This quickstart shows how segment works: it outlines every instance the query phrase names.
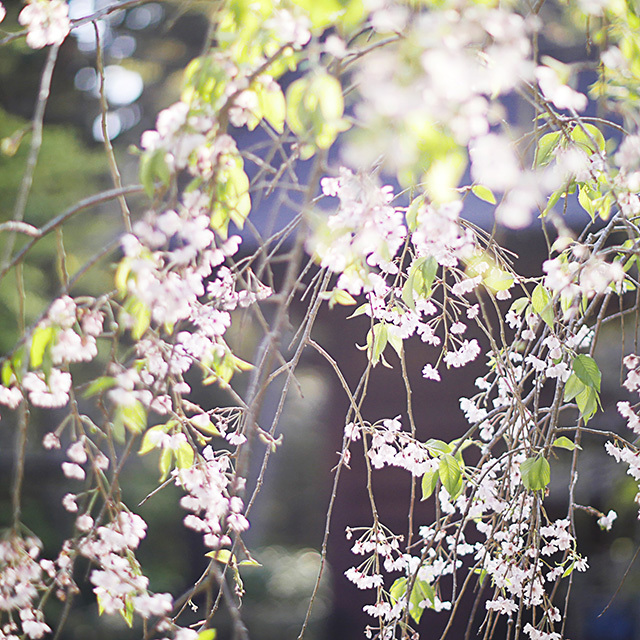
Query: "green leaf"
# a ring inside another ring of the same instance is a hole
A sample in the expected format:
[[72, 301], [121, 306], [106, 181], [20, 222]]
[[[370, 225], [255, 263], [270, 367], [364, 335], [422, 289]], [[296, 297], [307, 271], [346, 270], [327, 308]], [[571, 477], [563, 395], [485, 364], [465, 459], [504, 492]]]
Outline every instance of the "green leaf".
[[548, 462], [542, 455], [529, 458], [520, 464], [520, 470], [523, 484], [528, 489], [533, 491], [544, 490], [550, 481], [550, 466]]
[[134, 610], [134, 606], [131, 597], [126, 597], [125, 602], [125, 609], [120, 612], [128, 627], [130, 628], [133, 626]]
[[124, 444], [126, 438], [126, 434], [122, 417], [122, 414], [117, 410], [113, 422], [111, 426], [111, 433], [115, 441], [120, 444]]
[[568, 402], [572, 400], [586, 388], [584, 384], [575, 374], [571, 374], [567, 381], [565, 385], [564, 392], [564, 401]]
[[594, 389], [599, 392], [601, 385], [601, 373], [595, 360], [591, 357], [585, 354], [581, 354], [576, 356], [573, 361], [572, 368], [576, 375], [586, 386]]
[[222, 435], [218, 428], [209, 420], [206, 424], [199, 421], [194, 422], [194, 419], [190, 419], [190, 422], [197, 430], [213, 436], [220, 436]]
[[82, 395], [87, 398], [97, 395], [103, 391], [113, 387], [116, 383], [116, 379], [112, 377], [108, 376], [101, 376], [92, 381], [88, 386]]
[[549, 327], [553, 328], [554, 315], [551, 297], [547, 289], [542, 284], [538, 284], [535, 288], [532, 294], [532, 306], [534, 310]]
[[414, 583], [409, 602], [409, 613], [415, 622], [419, 623], [425, 607], [424, 603], [425, 601], [433, 606], [435, 595], [434, 591], [429, 583], [423, 580], [416, 579]]
[[172, 449], [164, 448], [161, 453], [159, 463], [159, 468], [161, 475], [160, 480], [163, 481], [167, 479], [171, 466], [173, 455]]
[[423, 294], [427, 296], [431, 295], [433, 282], [434, 282], [438, 269], [439, 265], [437, 261], [433, 256], [426, 257], [421, 264], [420, 268], [423, 280], [423, 288], [424, 286]]
[[30, 351], [30, 360], [32, 368], [36, 369], [41, 367], [44, 359], [45, 352], [50, 346], [55, 334], [55, 329], [51, 326], [38, 326], [34, 331], [32, 337]]
[[574, 560], [565, 570], [562, 575], [562, 578], [565, 578], [569, 576], [573, 571], [575, 567], [575, 562]]
[[439, 472], [440, 480], [453, 500], [461, 493], [463, 487], [463, 483], [460, 465], [457, 459], [453, 456], [449, 454], [445, 454], [440, 458], [439, 467]]
[[[424, 580], [416, 579], [414, 583], [411, 595], [409, 599], [409, 613], [415, 622], [419, 623], [420, 619], [425, 607], [422, 603], [426, 602], [433, 604], [435, 597], [435, 593], [431, 585]], [[406, 596], [408, 581], [406, 577], [402, 577], [395, 580], [390, 590], [390, 595], [394, 604]]]
[[357, 302], [349, 292], [341, 289], [334, 289], [330, 292], [325, 292], [321, 297], [328, 300], [328, 305], [331, 310], [336, 304], [343, 306], [351, 306], [357, 304]]
[[10, 361], [5, 359], [2, 364], [1, 373], [0, 374], [2, 385], [8, 388], [11, 383], [13, 372]]
[[10, 362], [11, 364], [11, 368], [17, 379], [20, 383], [22, 376], [23, 368], [25, 364], [26, 354], [26, 348], [24, 344], [15, 350]]
[[140, 182], [144, 188], [146, 195], [151, 199], [153, 198], [155, 189], [155, 181], [158, 179], [165, 186], [169, 186], [171, 178], [171, 173], [166, 161], [166, 152], [161, 149], [151, 152], [147, 152], [143, 154], [140, 160], [139, 173]]
[[576, 396], [576, 400], [580, 413], [586, 424], [597, 411], [599, 402], [599, 397], [597, 391], [591, 387], [585, 387], [583, 391]]
[[394, 604], [398, 602], [406, 593], [407, 583], [407, 577], [400, 577], [395, 580], [390, 589], [390, 595], [392, 600]]
[[370, 304], [366, 303], [361, 305], [346, 319], [351, 319], [365, 314], [368, 309], [370, 309]]
[[205, 556], [214, 559], [214, 560], [223, 564], [229, 564], [234, 565], [236, 561], [235, 555], [231, 553], [231, 551], [227, 549], [219, 549], [205, 553]]
[[605, 140], [603, 135], [598, 128], [591, 124], [583, 123], [575, 125], [570, 135], [572, 139], [590, 153], [594, 153], [598, 151], [603, 152], [605, 149]]
[[418, 196], [412, 201], [407, 210], [405, 216], [406, 222], [408, 227], [410, 231], [414, 231], [417, 227], [417, 216], [421, 208], [424, 206], [425, 198], [424, 196]]
[[554, 447], [565, 449], [571, 451], [577, 449], [581, 450], [582, 448], [574, 442], [565, 436], [559, 436], [552, 444], [553, 448]]
[[139, 455], [144, 455], [157, 448], [157, 445], [154, 438], [155, 434], [159, 432], [166, 433], [170, 427], [165, 424], [152, 427], [146, 431], [143, 437], [140, 448], [138, 452]]
[[449, 454], [453, 450], [452, 446], [441, 440], [437, 439], [428, 439], [425, 444], [430, 454], [434, 456], [439, 456], [442, 454]]
[[562, 134], [559, 132], [553, 132], [543, 135], [538, 142], [534, 164], [537, 167], [545, 166], [550, 163], [553, 157], [553, 152], [560, 142]]
[[260, 563], [253, 559], [245, 559], [239, 562], [238, 561], [238, 566], [252, 566], [259, 567], [263, 566]]
[[151, 199], [153, 198], [154, 190], [154, 180], [152, 162], [152, 154], [146, 153], [140, 158], [139, 171], [139, 178], [142, 185], [147, 196]]
[[492, 268], [483, 277], [483, 282], [485, 286], [493, 291], [502, 291], [507, 290], [513, 286], [514, 278], [510, 273], [501, 270], [497, 268]]
[[151, 314], [150, 308], [142, 302], [137, 299], [131, 306], [131, 310], [134, 320], [131, 330], [131, 335], [134, 340], [139, 340], [148, 328], [150, 326]]
[[258, 100], [260, 104], [260, 109], [264, 117], [271, 126], [279, 133], [284, 132], [284, 123], [287, 111], [287, 106], [280, 86], [275, 82], [270, 84], [268, 89], [264, 89], [258, 93]]
[[423, 475], [421, 483], [422, 491], [422, 500], [428, 499], [434, 492], [438, 482], [439, 478], [439, 473], [437, 469], [433, 471], [428, 471]]
[[564, 194], [567, 189], [563, 186], [562, 188], [557, 190], [551, 194], [547, 202], [547, 204], [543, 212], [540, 217], [544, 218], [553, 208]]
[[401, 295], [402, 299], [411, 311], [415, 311], [415, 303], [413, 295], [414, 288], [415, 272], [410, 272], [408, 277], [403, 286]]
[[471, 190], [476, 197], [490, 204], [495, 205], [497, 201], [492, 191], [488, 188], [482, 185], [477, 184], [472, 186]]
[[391, 332], [388, 332], [388, 343], [394, 350], [397, 354], [400, 359], [402, 357], [403, 347], [403, 341], [401, 337], [395, 333]]
[[522, 314], [528, 305], [530, 300], [526, 297], [522, 297], [513, 301], [510, 307], [510, 311], [518, 315]]
[[388, 329], [386, 323], [381, 323], [374, 325], [368, 334], [367, 341], [369, 346], [368, 351], [368, 358], [374, 367], [380, 360], [382, 354], [387, 346], [388, 338]]
[[[592, 220], [595, 220], [596, 206], [595, 200], [591, 198], [591, 194], [592, 190], [586, 185], [581, 185], [578, 190], [578, 199], [579, 203], [589, 214]], [[595, 192], [595, 198], [599, 197], [599, 192]]]
[[130, 405], [119, 405], [117, 412], [121, 417], [122, 422], [127, 429], [134, 433], [139, 433], [143, 431], [147, 424], [147, 413], [145, 408], [140, 401], [136, 401]]
[[118, 291], [121, 297], [124, 297], [127, 291], [127, 283], [128, 277], [131, 271], [131, 262], [128, 258], [123, 258], [118, 265], [115, 276], [115, 284]]
[[188, 469], [193, 466], [194, 458], [194, 452], [192, 446], [187, 442], [183, 442], [180, 446], [175, 452], [176, 456], [176, 464], [178, 468], [183, 469]]

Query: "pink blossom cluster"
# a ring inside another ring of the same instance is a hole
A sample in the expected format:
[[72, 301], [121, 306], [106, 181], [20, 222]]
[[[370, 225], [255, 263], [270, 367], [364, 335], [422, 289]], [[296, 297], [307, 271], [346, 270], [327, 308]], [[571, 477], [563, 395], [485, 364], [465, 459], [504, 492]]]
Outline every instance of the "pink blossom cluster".
[[[420, 528], [424, 553], [404, 554], [398, 545], [399, 539], [388, 532], [372, 528], [365, 531], [352, 547], [353, 554], [369, 556], [359, 566], [350, 568], [345, 576], [361, 589], [378, 589], [375, 604], [367, 605], [367, 612], [389, 623], [402, 615], [406, 603], [395, 603], [384, 596], [385, 574], [396, 572], [427, 582], [434, 590], [434, 599], [421, 604], [437, 611], [450, 609], [453, 604], [440, 593], [445, 584], [441, 579], [462, 568], [464, 556], [472, 556], [474, 565], [487, 573], [495, 590], [493, 597], [485, 603], [488, 612], [511, 616], [521, 608], [543, 607], [546, 627], [532, 630], [554, 637], [553, 623], [561, 619], [560, 610], [551, 603], [556, 582], [571, 570], [584, 571], [588, 568], [586, 559], [578, 554], [568, 518], [534, 526], [537, 498], [530, 492], [523, 491], [520, 467], [527, 456], [523, 453], [504, 455], [496, 459], [487, 453], [480, 467], [465, 465], [463, 489], [459, 495], [451, 496], [443, 485], [437, 493], [440, 511], [447, 519], [448, 525], [437, 524]], [[403, 466], [418, 476], [439, 470], [438, 459], [430, 459], [426, 446], [402, 431], [399, 418], [370, 425], [348, 424], [344, 431], [348, 442], [364, 437], [370, 442], [368, 453], [373, 469], [389, 465]], [[461, 403], [471, 421], [484, 421], [488, 414], [469, 399]], [[485, 539], [473, 543], [466, 543], [464, 530], [471, 527]], [[523, 437], [524, 424], [520, 423], [511, 437]], [[416, 461], [416, 451], [421, 452], [420, 461]], [[405, 459], [412, 459], [412, 465], [404, 464]], [[509, 405], [499, 405], [505, 411]], [[348, 538], [354, 532], [348, 529]]]
[[355, 440], [360, 438], [363, 432], [370, 437], [370, 444], [367, 454], [373, 467], [379, 469], [385, 466], [395, 466], [405, 469], [417, 477], [422, 476], [427, 471], [437, 468], [437, 460], [433, 460], [426, 445], [413, 438], [410, 433], [403, 431], [399, 416], [392, 419], [385, 419], [372, 425], [357, 426], [353, 423], [349, 423], [345, 428], [345, 434], [348, 440]]
[[49, 45], [61, 45], [70, 31], [69, 9], [67, 3], [63, 0], [29, 0], [20, 13], [18, 19], [21, 24], [27, 27], [28, 32], [26, 39], [28, 46], [34, 49], [39, 49]]
[[69, 372], [62, 369], [73, 363], [91, 361], [97, 354], [96, 337], [102, 333], [103, 314], [99, 309], [79, 308], [71, 297], [63, 296], [53, 302], [45, 319], [37, 325], [34, 332], [53, 331], [53, 338], [45, 347], [49, 352], [52, 364], [57, 366], [51, 368], [47, 375], [40, 371], [28, 371], [24, 376], [21, 390], [14, 375], [12, 375], [12, 384], [8, 387], [0, 385], [0, 403], [14, 410], [23, 399], [23, 391], [27, 392], [29, 400], [34, 406], [49, 408], [61, 407], [67, 404], [72, 383], [72, 378]]
[[371, 616], [383, 619], [387, 622], [401, 618], [403, 612], [406, 607], [406, 603], [403, 599], [393, 602], [386, 598], [383, 590], [384, 582], [384, 576], [380, 571], [393, 572], [404, 571], [407, 566], [407, 556], [401, 552], [400, 547], [402, 536], [397, 536], [381, 524], [371, 527], [365, 527], [357, 529], [348, 528], [346, 532], [347, 539], [351, 539], [356, 531], [362, 532], [353, 545], [351, 550], [355, 555], [366, 556], [365, 560], [357, 567], [351, 567], [344, 573], [348, 580], [355, 584], [358, 589], [365, 590], [376, 589], [376, 604], [363, 606], [363, 610]]
[[[249, 522], [243, 514], [243, 502], [240, 497], [229, 493], [232, 488], [230, 473], [231, 464], [228, 455], [220, 454], [216, 456], [209, 445], [203, 451], [203, 458], [189, 469], [179, 469], [175, 471], [175, 482], [187, 493], [180, 501], [181, 506], [191, 513], [185, 517], [184, 524], [189, 528], [202, 532], [206, 546], [215, 550], [231, 544], [230, 532], [241, 533], [249, 528]], [[241, 479], [235, 478], [235, 486]]]
[[581, 296], [590, 299], [596, 295], [605, 293], [609, 287], [619, 288], [622, 284], [625, 276], [622, 265], [619, 261], [607, 262], [602, 258], [591, 253], [589, 249], [575, 242], [571, 248], [559, 256], [544, 262], [543, 269], [546, 274], [544, 281], [546, 287], [555, 294], [561, 294], [565, 300], [571, 302], [564, 314], [567, 319], [576, 315]]
[[130, 270], [127, 287], [129, 294], [141, 301], [152, 311], [153, 320], [159, 324], [172, 325], [189, 317], [192, 307], [205, 292], [204, 280], [229, 256], [237, 251], [240, 239], [233, 237], [217, 248], [214, 233], [209, 229], [210, 221], [205, 194], [195, 192], [186, 195], [183, 203], [178, 212], [171, 210], [158, 214], [152, 211], [141, 221], [134, 225], [133, 233], [125, 236], [121, 242]]
[[141, 147], [149, 152], [162, 151], [168, 167], [174, 171], [186, 168], [192, 155], [206, 143], [206, 134], [215, 128], [216, 124], [212, 116], [194, 115], [186, 102], [180, 101], [160, 112], [156, 121], [156, 129], [144, 132], [141, 139]]
[[[628, 371], [623, 386], [630, 392], [640, 395], [640, 359], [636, 354], [626, 356], [623, 361], [625, 366]], [[627, 427], [635, 433], [640, 435], [640, 418], [634, 409], [638, 406], [632, 407], [630, 401], [619, 401], [617, 404], [618, 413], [627, 419]]]
[[[64, 475], [68, 478], [83, 481], [86, 477], [86, 472], [84, 466], [89, 460], [89, 456], [87, 452], [90, 451], [91, 457], [90, 461], [95, 470], [100, 471], [105, 471], [109, 466], [109, 459], [102, 452], [93, 450], [95, 447], [87, 438], [81, 437], [68, 448], [66, 453], [68, 460], [62, 463], [62, 468]], [[63, 504], [68, 511], [73, 512], [78, 511], [75, 494], [67, 494], [63, 500]], [[57, 448], [56, 443], [52, 440], [51, 436], [58, 437], [53, 434], [47, 434], [43, 442], [45, 448]]]
[[[436, 206], [425, 203], [418, 209], [415, 229], [411, 234], [411, 241], [417, 257], [433, 257], [441, 265], [447, 267], [456, 267], [460, 261], [470, 258], [478, 247], [474, 234], [470, 228], [463, 226], [460, 216], [462, 209], [462, 202], [455, 201]], [[473, 289], [473, 287], [467, 291], [453, 291], [461, 295]]]
[[[42, 612], [35, 603], [40, 590], [46, 588], [43, 564], [45, 560], [38, 561], [41, 547], [40, 541], [33, 537], [25, 538], [10, 534], [0, 542], [0, 622], [2, 626], [0, 633], [2, 640], [17, 640], [21, 635], [35, 640], [52, 631], [45, 622]], [[8, 620], [4, 620], [3, 612], [10, 614]], [[19, 614], [20, 628], [14, 614]]]
[[340, 203], [337, 212], [329, 216], [325, 224], [320, 225], [309, 241], [307, 249], [318, 258], [323, 266], [340, 275], [336, 286], [355, 295], [363, 291], [377, 291], [384, 287], [384, 273], [397, 274], [397, 267], [393, 262], [406, 236], [406, 230], [400, 210], [392, 206], [393, 192], [390, 186], [380, 187], [372, 177], [366, 174], [356, 174], [343, 167], [338, 178], [325, 178], [321, 181], [324, 196], [338, 196]]
[[134, 551], [145, 536], [147, 525], [140, 516], [123, 510], [111, 523], [97, 528], [95, 534], [81, 540], [79, 544], [80, 553], [95, 563], [98, 568], [92, 571], [90, 577], [101, 610], [107, 613], [123, 613], [130, 607], [145, 619], [154, 616], [164, 617], [172, 610], [172, 599], [169, 593], [151, 594], [148, 590], [148, 579], [144, 576], [134, 555]]
[[[353, 166], [369, 166], [383, 158], [386, 167], [405, 181], [418, 182], [423, 176], [411, 176], [418, 166], [422, 168], [425, 162], [418, 139], [424, 136], [427, 144], [440, 140], [463, 146], [487, 136], [504, 111], [498, 97], [533, 79], [534, 65], [530, 57], [529, 34], [534, 25], [506, 10], [462, 5], [450, 11], [413, 14], [400, 3], [376, 3], [371, 19], [372, 27], [381, 33], [403, 33], [395, 44], [377, 50], [360, 61], [357, 78], [361, 99], [356, 108], [358, 120], [367, 135], [355, 136], [347, 149], [346, 156]], [[520, 193], [503, 217], [506, 224], [512, 221], [521, 225], [521, 218], [530, 219], [532, 200], [537, 181], [532, 177], [525, 189], [514, 180], [510, 186], [518, 186]], [[503, 163], [497, 155], [492, 158], [487, 170], [491, 179], [500, 179], [500, 175], [521, 175], [515, 155], [511, 153]], [[440, 175], [437, 168], [427, 186], [446, 201], [452, 198], [449, 191], [457, 184], [446, 184], [450, 177], [446, 171]], [[410, 66], [404, 63], [409, 59], [419, 62]]]

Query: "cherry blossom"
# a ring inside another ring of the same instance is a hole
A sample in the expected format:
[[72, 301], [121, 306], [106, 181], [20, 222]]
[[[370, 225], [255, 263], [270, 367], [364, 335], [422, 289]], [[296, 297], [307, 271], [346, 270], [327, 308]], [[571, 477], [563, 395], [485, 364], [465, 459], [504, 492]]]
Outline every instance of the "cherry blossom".
[[30, 0], [20, 13], [18, 19], [21, 24], [27, 27], [28, 31], [27, 38], [27, 43], [31, 48], [38, 49], [48, 45], [61, 45], [70, 31], [70, 23], [68, 15], [68, 4], [62, 0]]

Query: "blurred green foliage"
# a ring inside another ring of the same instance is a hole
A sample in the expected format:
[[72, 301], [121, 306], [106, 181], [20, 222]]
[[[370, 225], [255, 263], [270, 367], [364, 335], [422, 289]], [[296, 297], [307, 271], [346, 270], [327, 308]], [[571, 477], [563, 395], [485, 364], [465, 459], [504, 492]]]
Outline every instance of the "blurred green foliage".
[[[24, 221], [36, 227], [40, 227], [82, 199], [109, 187], [106, 159], [102, 148], [88, 149], [72, 126], [45, 125], [42, 144], [24, 217]], [[25, 169], [31, 141], [30, 122], [10, 114], [0, 108], [0, 143], [4, 143], [0, 161], [0, 223], [11, 219]], [[66, 270], [71, 277], [75, 272], [116, 234], [119, 228], [118, 208], [115, 202], [78, 213], [86, 219], [89, 215], [93, 219], [89, 225], [78, 225], [73, 218], [64, 225], [62, 236], [66, 257]], [[62, 282], [56, 245], [56, 235], [52, 233], [38, 241], [28, 253], [23, 264], [25, 295], [25, 321], [27, 325], [41, 313]], [[10, 272], [0, 284], [0, 320], [3, 330], [0, 334], [0, 349], [5, 352], [16, 342], [19, 310], [18, 289], [15, 274]], [[110, 288], [104, 275], [97, 272], [88, 275], [81, 285], [84, 290], [89, 291], [100, 285], [103, 290]], [[19, 234], [14, 249], [14, 255], [30, 238]], [[0, 255], [3, 255], [9, 233], [0, 233]]]

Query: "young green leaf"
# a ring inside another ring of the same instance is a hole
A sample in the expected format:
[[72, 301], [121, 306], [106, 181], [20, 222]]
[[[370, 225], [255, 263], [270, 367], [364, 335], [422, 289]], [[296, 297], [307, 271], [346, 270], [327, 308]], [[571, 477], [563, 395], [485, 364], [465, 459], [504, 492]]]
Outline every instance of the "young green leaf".
[[463, 481], [459, 463], [453, 455], [446, 454], [440, 457], [439, 468], [439, 472], [440, 480], [453, 500], [461, 493], [463, 486]]
[[140, 401], [136, 400], [130, 405], [119, 405], [117, 412], [120, 416], [123, 424], [133, 433], [139, 433], [143, 431], [147, 424], [147, 412], [144, 406]]
[[32, 336], [30, 352], [30, 359], [31, 365], [34, 369], [42, 366], [45, 352], [50, 346], [55, 334], [55, 329], [51, 326], [39, 326], [34, 331]]
[[571, 440], [565, 436], [559, 436], [552, 444], [552, 446], [555, 447], [569, 450], [571, 451], [577, 449], [583, 449], [581, 447]]
[[572, 368], [576, 375], [585, 385], [594, 389], [599, 392], [601, 384], [601, 373], [595, 360], [591, 357], [585, 354], [580, 354], [575, 357], [572, 364]]
[[553, 132], [543, 135], [538, 142], [534, 164], [537, 167], [545, 166], [550, 163], [553, 158], [553, 152], [560, 142], [562, 136], [561, 132]]
[[111, 388], [116, 385], [116, 379], [112, 377], [108, 376], [100, 376], [94, 380], [89, 384], [84, 392], [83, 396], [87, 398], [97, 395], [103, 391]]
[[526, 297], [522, 297], [514, 300], [510, 307], [510, 311], [516, 313], [514, 314], [520, 315], [525, 310], [529, 303], [529, 299]]
[[434, 456], [439, 456], [442, 454], [449, 454], [453, 449], [453, 447], [447, 443], [441, 440], [432, 438], [427, 440], [425, 444], [430, 454]]
[[175, 452], [176, 456], [176, 464], [178, 468], [183, 469], [189, 469], [193, 466], [194, 458], [194, 452], [192, 446], [187, 442], [183, 442]]
[[169, 427], [165, 424], [161, 425], [157, 425], [147, 430], [144, 434], [140, 448], [138, 452], [139, 455], [144, 455], [160, 446], [159, 435], [163, 433], [167, 433]]
[[406, 594], [407, 581], [407, 577], [400, 577], [395, 580], [390, 589], [390, 595], [393, 602], [396, 603]]
[[575, 373], [572, 373], [568, 379], [565, 385], [564, 392], [564, 401], [569, 402], [578, 396], [587, 386], [579, 379]]
[[205, 553], [205, 556], [212, 558], [216, 561], [224, 564], [228, 564], [235, 565], [236, 561], [235, 555], [231, 553], [231, 551], [227, 549], [219, 549]]
[[5, 360], [2, 364], [1, 373], [1, 381], [3, 386], [8, 387], [10, 386], [12, 377], [13, 375], [13, 371], [9, 360]]
[[474, 195], [480, 199], [490, 204], [495, 205], [497, 202], [496, 198], [492, 191], [488, 188], [482, 185], [477, 184], [472, 186], [471, 190]]
[[439, 478], [439, 472], [436, 470], [432, 471], [428, 471], [423, 475], [421, 483], [422, 493], [422, 500], [428, 499], [434, 492], [438, 482]]
[[428, 582], [424, 580], [416, 579], [412, 591], [409, 604], [409, 613], [416, 623], [419, 623], [422, 614], [424, 610], [425, 606], [433, 605], [435, 596], [434, 590]]
[[549, 327], [553, 328], [554, 317], [553, 308], [551, 297], [548, 291], [542, 284], [538, 284], [535, 288], [532, 294], [532, 306], [534, 310]]
[[599, 397], [597, 391], [591, 387], [586, 387], [581, 393], [576, 396], [576, 400], [580, 413], [586, 424], [597, 411], [599, 402]]
[[529, 458], [520, 464], [520, 470], [523, 484], [528, 489], [533, 491], [544, 490], [550, 481], [550, 466], [548, 462], [542, 455]]

